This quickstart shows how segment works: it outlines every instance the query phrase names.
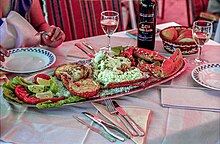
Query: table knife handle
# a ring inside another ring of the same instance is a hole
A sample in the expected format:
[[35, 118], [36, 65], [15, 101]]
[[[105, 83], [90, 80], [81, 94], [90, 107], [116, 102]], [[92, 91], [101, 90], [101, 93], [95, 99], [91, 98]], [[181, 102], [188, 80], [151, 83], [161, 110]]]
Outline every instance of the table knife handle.
[[115, 142], [117, 140], [115, 138], [109, 135], [94, 127], [89, 124], [83, 120], [77, 117], [78, 116], [73, 116], [73, 118], [74, 118], [81, 123], [89, 128], [93, 131], [99, 134], [111, 142]]
[[117, 135], [108, 129], [103, 123], [99, 123], [105, 130], [105, 131], [111, 135], [112, 136], [120, 140], [120, 141], [124, 141], [126, 140], [122, 137]]
[[119, 113], [117, 113], [118, 118], [121, 120], [121, 121], [131, 134], [133, 136], [138, 136], [138, 133], [135, 131], [134, 130], [125, 118]]
[[137, 125], [133, 120], [134, 119], [131, 119], [129, 115], [125, 115], [127, 116], [124, 116], [129, 123], [134, 129], [138, 134], [140, 136], [144, 136], [145, 134], [145, 133], [142, 129], [142, 128]]

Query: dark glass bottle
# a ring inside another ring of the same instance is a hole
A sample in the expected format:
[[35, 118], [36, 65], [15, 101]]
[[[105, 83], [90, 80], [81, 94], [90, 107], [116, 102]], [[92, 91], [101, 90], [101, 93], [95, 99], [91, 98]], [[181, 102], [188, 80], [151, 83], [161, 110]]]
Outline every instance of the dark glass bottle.
[[140, 6], [139, 4], [139, 9], [138, 26], [138, 30], [137, 43], [138, 47], [144, 48], [152, 50], [154, 50], [155, 42], [156, 23], [157, 5], [157, 1], [155, 0], [139, 0]]

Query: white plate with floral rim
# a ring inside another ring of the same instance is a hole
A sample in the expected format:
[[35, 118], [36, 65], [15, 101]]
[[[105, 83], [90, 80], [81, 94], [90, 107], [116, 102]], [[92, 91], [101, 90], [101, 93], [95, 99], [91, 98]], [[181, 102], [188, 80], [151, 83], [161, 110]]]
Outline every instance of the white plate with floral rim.
[[47, 50], [37, 47], [31, 47], [29, 48], [17, 48], [8, 50], [10, 54], [10, 57], [5, 57], [5, 62], [1, 62], [0, 69], [8, 72], [19, 73], [29, 73], [39, 71], [49, 67], [56, 61], [56, 56], [51, 52]]
[[195, 68], [193, 70], [191, 74], [192, 77], [196, 82], [205, 87], [216, 90], [220, 90], [220, 63], [209, 63], [202, 65], [198, 66]]

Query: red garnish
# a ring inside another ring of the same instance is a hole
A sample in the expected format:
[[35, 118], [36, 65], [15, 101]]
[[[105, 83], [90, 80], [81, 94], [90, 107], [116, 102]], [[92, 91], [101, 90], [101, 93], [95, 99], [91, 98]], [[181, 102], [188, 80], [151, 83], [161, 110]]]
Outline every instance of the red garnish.
[[47, 101], [49, 101], [49, 100], [53, 102], [57, 102], [57, 101], [65, 99], [65, 97], [64, 96], [57, 98], [47, 98], [41, 99], [34, 96], [30, 96], [25, 88], [21, 85], [17, 85], [15, 89], [15, 93], [18, 98], [26, 103], [31, 104], [35, 104]]
[[50, 76], [46, 74], [45, 74], [41, 73], [43, 74], [37, 74], [34, 78], [34, 83], [38, 84], [37, 83], [37, 78], [41, 78], [47, 80], [51, 79], [50, 78]]

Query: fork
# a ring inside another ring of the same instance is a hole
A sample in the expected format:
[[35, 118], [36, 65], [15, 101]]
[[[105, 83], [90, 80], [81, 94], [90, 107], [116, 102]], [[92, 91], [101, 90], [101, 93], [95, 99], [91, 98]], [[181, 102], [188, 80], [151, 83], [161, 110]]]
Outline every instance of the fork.
[[121, 121], [128, 130], [132, 136], [138, 136], [137, 132], [135, 131], [134, 130], [124, 117], [116, 110], [114, 105], [113, 104], [111, 99], [109, 98], [110, 99], [105, 99], [104, 101], [110, 114], [112, 115], [116, 115]]

